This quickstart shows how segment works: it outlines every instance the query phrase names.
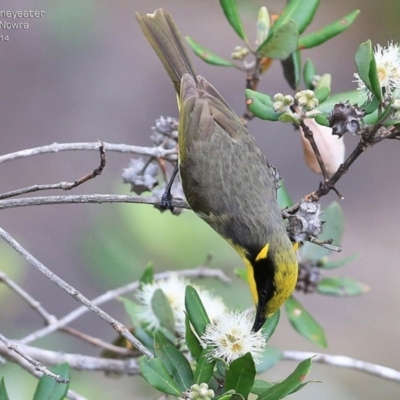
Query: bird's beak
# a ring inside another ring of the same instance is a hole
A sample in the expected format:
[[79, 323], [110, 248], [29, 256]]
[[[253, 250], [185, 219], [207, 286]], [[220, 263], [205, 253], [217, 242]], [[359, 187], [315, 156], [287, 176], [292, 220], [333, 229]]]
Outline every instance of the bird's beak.
[[258, 304], [256, 312], [256, 315], [254, 323], [252, 329], [253, 332], [256, 332], [260, 330], [264, 324], [266, 320], [265, 311], [265, 309]]

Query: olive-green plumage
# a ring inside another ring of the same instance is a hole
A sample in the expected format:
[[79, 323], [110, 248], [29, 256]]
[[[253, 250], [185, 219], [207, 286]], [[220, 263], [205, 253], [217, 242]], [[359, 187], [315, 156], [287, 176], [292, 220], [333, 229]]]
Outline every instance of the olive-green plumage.
[[296, 283], [298, 266], [295, 252], [286, 232], [277, 202], [275, 179], [270, 165], [240, 119], [211, 84], [201, 76], [197, 76], [184, 46], [178, 30], [170, 15], [164, 10], [160, 9], [153, 14], [141, 15], [137, 14], [138, 21], [145, 35], [161, 60], [171, 79], [177, 92], [180, 111], [179, 134], [179, 170], [186, 199], [193, 211], [231, 244], [243, 259], [247, 267], [250, 288], [257, 307], [256, 320], [252, 329], [257, 330], [261, 328], [267, 317], [275, 312], [292, 292]]

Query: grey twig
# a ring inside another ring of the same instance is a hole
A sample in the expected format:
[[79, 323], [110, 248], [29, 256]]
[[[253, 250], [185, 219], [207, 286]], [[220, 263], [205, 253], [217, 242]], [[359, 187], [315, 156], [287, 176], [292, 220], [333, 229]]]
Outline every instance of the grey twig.
[[[55, 143], [48, 145], [32, 148], [11, 153], [0, 156], [0, 163], [15, 160], [21, 158], [28, 157], [40, 154], [55, 153], [62, 151], [93, 150], [98, 151], [99, 147], [98, 142], [82, 142], [80, 143]], [[122, 144], [115, 144], [103, 142], [105, 151], [111, 151], [123, 153], [139, 154], [159, 158], [165, 158], [173, 161], [177, 160], [177, 149], [165, 149], [162, 147], [145, 147]]]
[[[54, 196], [45, 196], [15, 199], [0, 200], [0, 210], [11, 208], [56, 204], [72, 204], [93, 203], [97, 204], [106, 203], [125, 203], [148, 204], [156, 205], [160, 203], [160, 197], [149, 197], [125, 195], [105, 194], [93, 194], [91, 195], [76, 195]], [[184, 200], [174, 199], [172, 201], [172, 205], [177, 208], [182, 208], [189, 209], [188, 205]]]
[[66, 384], [70, 381], [64, 378], [59, 375], [54, 374], [54, 373], [47, 369], [48, 368], [27, 354], [22, 350], [14, 343], [10, 341], [4, 336], [0, 332], [0, 341], [3, 342], [7, 349], [16, 353], [24, 359], [34, 367], [36, 371], [40, 371], [47, 376], [50, 377], [59, 383]]
[[283, 360], [302, 361], [308, 358], [313, 358], [313, 362], [334, 366], [344, 368], [353, 369], [396, 382], [400, 382], [400, 371], [390, 368], [345, 356], [339, 355], [332, 355], [320, 353], [296, 351], [283, 351]]
[[150, 358], [153, 358], [153, 354], [136, 338], [134, 337], [124, 325], [96, 306], [92, 304], [89, 300], [73, 287], [53, 273], [38, 260], [34, 257], [13, 238], [5, 231], [0, 227], [0, 237], [6, 242], [15, 250], [25, 258], [27, 262], [36, 268], [40, 272], [50, 279], [54, 283], [69, 294], [75, 299], [85, 305], [89, 309], [95, 313], [101, 318], [111, 325], [120, 335], [124, 337], [143, 354]]

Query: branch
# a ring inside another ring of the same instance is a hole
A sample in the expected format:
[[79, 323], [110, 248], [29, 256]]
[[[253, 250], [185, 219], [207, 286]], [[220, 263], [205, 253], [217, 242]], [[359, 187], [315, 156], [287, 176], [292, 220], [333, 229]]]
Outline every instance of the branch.
[[394, 370], [394, 369], [379, 365], [352, 358], [347, 356], [308, 352], [292, 351], [285, 350], [283, 353], [283, 359], [293, 361], [302, 361], [308, 358], [313, 358], [313, 362], [344, 368], [354, 369], [363, 372], [379, 377], [393, 381], [400, 382], [400, 371]]
[[57, 375], [52, 372], [45, 366], [39, 362], [28, 355], [23, 351], [14, 343], [13, 343], [0, 333], [0, 341], [4, 343], [5, 347], [10, 351], [12, 351], [16, 353], [24, 359], [34, 367], [36, 371], [40, 371], [47, 376], [53, 379], [58, 383], [66, 384], [69, 383], [69, 379], [62, 378], [60, 375]]
[[[83, 142], [79, 143], [55, 143], [48, 145], [27, 149], [0, 156], [0, 163], [15, 160], [21, 158], [28, 157], [40, 154], [53, 153], [62, 151], [93, 150], [98, 151], [99, 147], [98, 142]], [[120, 144], [115, 144], [103, 142], [105, 151], [111, 151], [123, 153], [139, 154], [159, 158], [167, 158], [174, 162], [177, 158], [177, 153], [176, 149], [166, 149], [160, 146], [158, 147], [145, 147]]]
[[[19, 342], [15, 342], [22, 351], [28, 356], [48, 365], [55, 365], [67, 362], [71, 368], [79, 370], [102, 371], [112, 373], [116, 373], [130, 375], [139, 375], [140, 371], [138, 366], [136, 360], [132, 359], [120, 360], [88, 356], [84, 356], [79, 354], [73, 354], [42, 349], [31, 346], [24, 345]], [[15, 363], [15, 359], [9, 359], [10, 352], [5, 345], [0, 344], [0, 353], [6, 358]]]
[[[84, 306], [81, 306], [76, 309], [62, 318], [48, 326], [40, 329], [32, 333], [19, 341], [19, 343], [26, 344], [44, 337], [77, 319], [90, 310]], [[219, 279], [224, 282], [229, 282], [229, 278], [220, 270], [213, 269], [205, 267], [198, 267], [200, 268], [178, 271], [183, 276], [195, 278], [203, 278], [210, 277]], [[99, 296], [90, 302], [94, 305], [100, 305], [132, 291], [137, 290], [140, 282], [136, 281], [113, 290], [111, 290]], [[169, 271], [163, 272], [155, 275], [155, 280], [164, 279], [168, 277], [173, 272]]]
[[[106, 194], [93, 194], [91, 195], [77, 195], [55, 196], [44, 196], [15, 199], [0, 200], [0, 210], [4, 209], [31, 206], [58, 204], [71, 204], [94, 203], [98, 204], [105, 203], [124, 203], [147, 204], [155, 205], [160, 203], [161, 197], [150, 197], [124, 195]], [[189, 209], [190, 208], [184, 200], [172, 199], [172, 205], [177, 208]]]
[[150, 358], [154, 357], [152, 353], [136, 338], [134, 337], [124, 325], [96, 306], [92, 304], [89, 300], [73, 287], [53, 273], [38, 260], [35, 258], [4, 230], [0, 228], [0, 237], [26, 259], [26, 261], [47, 277], [54, 283], [69, 294], [76, 300], [80, 302], [112, 326], [114, 330], [126, 339], [143, 354]]

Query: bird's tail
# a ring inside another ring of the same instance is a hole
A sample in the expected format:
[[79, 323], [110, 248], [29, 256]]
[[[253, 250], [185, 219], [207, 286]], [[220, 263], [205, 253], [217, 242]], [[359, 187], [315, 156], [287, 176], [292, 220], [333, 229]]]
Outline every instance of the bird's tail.
[[142, 14], [136, 13], [136, 17], [141, 28], [144, 34], [157, 54], [164, 66], [173, 83], [178, 95], [180, 94], [180, 87], [182, 76], [186, 73], [190, 74], [197, 81], [196, 72], [190, 60], [179, 31], [170, 14], [166, 11], [162, 9], [158, 9], [152, 14]]

